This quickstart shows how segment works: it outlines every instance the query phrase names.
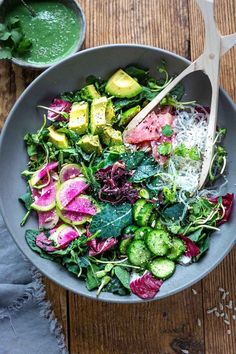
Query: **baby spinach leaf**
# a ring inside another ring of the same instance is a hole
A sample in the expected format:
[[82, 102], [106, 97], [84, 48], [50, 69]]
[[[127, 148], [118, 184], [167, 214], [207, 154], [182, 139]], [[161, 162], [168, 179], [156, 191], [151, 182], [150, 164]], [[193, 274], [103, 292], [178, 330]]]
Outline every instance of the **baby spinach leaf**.
[[130, 294], [130, 291], [126, 288], [123, 285], [119, 279], [115, 276], [112, 279], [104, 289], [104, 291], [113, 293], [118, 295], [123, 296]]
[[117, 266], [114, 268], [114, 272], [117, 277], [120, 281], [124, 287], [130, 290], [130, 273], [125, 269], [119, 266]]
[[124, 69], [125, 72], [132, 77], [134, 77], [141, 81], [145, 79], [147, 76], [149, 72], [149, 70], [145, 68], [142, 68], [138, 66], [134, 65], [130, 65]]
[[118, 237], [121, 233], [122, 229], [131, 224], [132, 224], [132, 209], [131, 204], [125, 203], [120, 205], [115, 205], [107, 204], [102, 208], [101, 212], [97, 213], [93, 218], [90, 227], [90, 232], [93, 233], [100, 231], [100, 238]]
[[31, 197], [31, 192], [28, 190], [27, 192], [20, 197], [19, 196], [19, 201], [21, 201], [27, 210], [30, 210], [31, 209], [31, 205], [33, 202], [32, 195]]
[[134, 173], [132, 177], [131, 176], [131, 181], [138, 183], [155, 175], [158, 173], [159, 168], [156, 162], [152, 156], [148, 155], [147, 154], [136, 168]]
[[26, 230], [25, 234], [25, 238], [27, 243], [32, 250], [38, 253], [41, 257], [46, 259], [53, 260], [54, 258], [54, 257], [46, 253], [40, 248], [37, 246], [35, 242], [36, 238], [40, 233], [40, 231], [38, 230], [28, 229], [30, 230]]
[[100, 285], [101, 281], [96, 275], [96, 273], [99, 269], [100, 268], [96, 265], [92, 264], [87, 268], [86, 281], [86, 286], [89, 291], [90, 291], [96, 288]]
[[185, 213], [185, 209], [186, 209], [184, 204], [182, 203], [177, 203], [165, 209], [162, 213], [162, 214], [165, 218], [170, 219], [173, 221], [177, 221], [184, 218]]
[[191, 241], [196, 242], [198, 242], [200, 237], [201, 237], [202, 231], [203, 229], [201, 228], [197, 230], [189, 235], [188, 236], [189, 239], [191, 239]]

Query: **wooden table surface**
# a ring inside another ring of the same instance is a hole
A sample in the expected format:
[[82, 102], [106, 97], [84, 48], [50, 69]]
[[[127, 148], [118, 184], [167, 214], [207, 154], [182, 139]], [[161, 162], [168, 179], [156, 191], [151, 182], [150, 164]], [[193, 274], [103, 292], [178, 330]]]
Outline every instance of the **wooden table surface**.
[[[200, 354], [204, 353], [213, 354], [236, 354], [236, 315], [236, 309], [227, 309], [226, 304], [233, 300], [233, 308], [236, 304], [236, 276], [235, 272], [236, 260], [236, 249], [234, 249], [216, 269], [203, 280], [193, 286], [194, 290], [188, 289], [176, 295], [160, 301], [138, 304], [125, 305], [111, 304], [90, 300], [76, 295], [61, 288], [45, 278], [48, 299], [52, 302], [56, 314], [63, 327], [70, 354], [162, 354], [181, 353]], [[193, 60], [201, 53], [203, 40], [203, 29], [201, 16], [193, 0], [81, 0], [80, 2], [87, 18], [87, 33], [84, 48], [110, 43], [137, 43], [151, 45], [169, 50]], [[17, 98], [38, 73], [22, 69], [7, 62], [0, 62], [0, 121], [2, 126], [9, 111]], [[220, 30], [225, 34], [236, 31], [236, 0], [217, 0], [216, 5], [216, 16]], [[236, 48], [233, 48], [222, 60], [221, 83], [236, 101]], [[207, 314], [207, 310], [215, 306], [223, 308], [219, 312], [227, 313], [229, 324], [226, 317], [218, 317], [214, 314]], [[221, 299], [222, 295], [219, 291], [220, 286], [230, 292], [225, 300]]]

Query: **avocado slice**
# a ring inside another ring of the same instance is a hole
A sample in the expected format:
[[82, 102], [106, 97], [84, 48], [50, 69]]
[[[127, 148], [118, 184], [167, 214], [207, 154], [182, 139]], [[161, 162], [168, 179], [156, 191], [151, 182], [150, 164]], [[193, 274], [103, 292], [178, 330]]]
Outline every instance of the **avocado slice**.
[[125, 126], [140, 112], [141, 108], [139, 105], [136, 106], [129, 109], [124, 112], [123, 113], [120, 120], [119, 125], [120, 126]]
[[108, 99], [105, 97], [101, 97], [93, 100], [91, 105], [90, 120], [90, 125], [91, 133], [96, 135], [101, 133], [105, 127], [107, 123], [106, 120], [106, 110]]
[[142, 88], [137, 81], [130, 76], [124, 71], [120, 68], [118, 71], [114, 73], [108, 81], [105, 88], [105, 91], [109, 94], [116, 97], [121, 98], [130, 98], [135, 96], [139, 94], [142, 90]]
[[79, 140], [77, 144], [81, 147], [82, 150], [89, 154], [94, 152], [98, 155], [100, 155], [102, 152], [102, 148], [98, 135], [94, 135], [89, 134], [85, 135]]
[[79, 103], [73, 103], [72, 108], [71, 106], [70, 117], [68, 127], [72, 130], [76, 132], [77, 134], [81, 135], [87, 132], [88, 128], [89, 120], [89, 106], [87, 102], [81, 102]]
[[57, 132], [53, 126], [49, 126], [48, 128], [49, 132], [49, 139], [53, 144], [54, 145], [59, 149], [65, 149], [69, 147], [69, 144], [66, 136], [65, 133], [61, 133]]
[[94, 85], [93, 84], [89, 84], [91, 85], [88, 85], [83, 88], [82, 87], [81, 93], [82, 99], [87, 100], [85, 101], [89, 100], [93, 100], [93, 99], [101, 97], [99, 93], [97, 91]]
[[115, 113], [112, 101], [110, 100], [112, 99], [109, 99], [107, 104], [106, 111], [106, 118], [107, 124], [108, 124], [112, 125], [114, 122], [115, 117]]
[[102, 141], [105, 145], [109, 146], [120, 145], [123, 143], [122, 138], [122, 134], [120, 131], [116, 130], [109, 126], [105, 128], [101, 136]]

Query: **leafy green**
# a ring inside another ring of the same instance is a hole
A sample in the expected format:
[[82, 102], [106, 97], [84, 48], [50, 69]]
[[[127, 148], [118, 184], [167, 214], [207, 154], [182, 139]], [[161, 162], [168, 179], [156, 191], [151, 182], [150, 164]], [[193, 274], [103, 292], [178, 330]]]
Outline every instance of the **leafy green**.
[[182, 82], [179, 82], [170, 92], [170, 94], [174, 99], [178, 101], [181, 100], [184, 94], [185, 90], [184, 86]]
[[157, 163], [151, 155], [147, 155], [146, 153], [146, 155], [140, 163], [141, 164], [137, 165], [134, 173], [132, 177], [131, 176], [131, 181], [138, 183], [143, 181], [157, 174], [159, 169], [159, 167], [157, 164]]
[[168, 156], [171, 153], [172, 149], [172, 144], [169, 142], [165, 142], [161, 144], [160, 144], [157, 149], [159, 153], [160, 154], [164, 156]]
[[90, 232], [93, 233], [100, 231], [100, 238], [118, 237], [121, 233], [122, 229], [131, 224], [132, 224], [132, 209], [131, 204], [125, 203], [120, 205], [115, 205], [107, 204], [103, 207], [101, 211], [94, 216], [90, 225]]
[[130, 274], [127, 270], [122, 267], [118, 266], [117, 266], [115, 267], [114, 268], [114, 272], [117, 277], [120, 281], [124, 287], [130, 290]]
[[33, 201], [30, 190], [29, 191], [29, 187], [27, 191], [27, 192], [20, 197], [19, 196], [19, 201], [21, 201], [27, 210], [30, 210], [31, 209], [31, 205], [33, 202]]
[[183, 219], [185, 215], [185, 210], [186, 208], [184, 204], [182, 203], [177, 203], [173, 205], [169, 207], [168, 207], [163, 211], [162, 216], [163, 216], [167, 219], [170, 219], [175, 222], [176, 221]]
[[199, 229], [188, 235], [188, 238], [192, 241], [196, 243], [198, 242], [202, 234], [202, 230], [204, 229], [200, 228]]
[[149, 70], [144, 68], [142, 68], [138, 66], [131, 65], [125, 68], [125, 72], [132, 77], [134, 77], [138, 79], [140, 83], [143, 80], [145, 80], [149, 72]]
[[167, 124], [166, 125], [162, 127], [162, 134], [167, 137], [171, 137], [173, 134], [173, 130], [171, 126]]
[[98, 266], [94, 264], [90, 264], [90, 265], [87, 269], [86, 280], [85, 278], [86, 284], [86, 286], [89, 291], [94, 290], [92, 289], [98, 288], [101, 282], [101, 278], [100, 280], [96, 275], [96, 272], [99, 271], [99, 267]]
[[15, 56], [24, 56], [30, 49], [33, 43], [28, 39], [26, 38], [24, 33], [23, 33], [19, 18], [17, 17], [12, 17], [7, 21], [3, 24], [2, 22], [0, 25], [0, 59], [9, 59]]
[[188, 148], [184, 145], [186, 144], [181, 143], [175, 148], [174, 153], [175, 155], [183, 157], [187, 157], [193, 160], [198, 161], [200, 160], [200, 156], [198, 151], [196, 147]]
[[129, 295], [130, 293], [130, 291], [126, 288], [123, 285], [119, 279], [118, 279], [115, 275], [104, 289], [104, 291], [109, 292], [122, 296]]
[[26, 241], [31, 249], [36, 252], [43, 258], [51, 260], [53, 260], [53, 257], [49, 254], [45, 253], [42, 249], [37, 246], [35, 242], [36, 237], [40, 234], [40, 231], [38, 230], [34, 230], [30, 229], [25, 231], [25, 237]]

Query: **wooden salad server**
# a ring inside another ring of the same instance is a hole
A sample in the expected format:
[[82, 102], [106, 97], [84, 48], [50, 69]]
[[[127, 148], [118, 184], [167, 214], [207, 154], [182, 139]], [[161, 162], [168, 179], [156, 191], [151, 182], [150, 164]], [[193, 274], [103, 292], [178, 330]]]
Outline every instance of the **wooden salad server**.
[[212, 93], [209, 118], [208, 122], [207, 137], [205, 149], [205, 154], [203, 158], [202, 169], [198, 185], [198, 190], [202, 187], [207, 177], [211, 163], [214, 149], [214, 141], [215, 137], [218, 108], [219, 82], [219, 71], [220, 57], [223, 55], [236, 44], [236, 33], [230, 35], [222, 36], [218, 30], [214, 18], [214, 0], [196, 0], [197, 3], [201, 10], [204, 19], [205, 27], [205, 41], [203, 54], [192, 63], [174, 79], [146, 106], [139, 112], [129, 124], [126, 129], [126, 132], [136, 127], [181, 80], [188, 75], [193, 72], [201, 70], [207, 75], [210, 81], [212, 89]]

